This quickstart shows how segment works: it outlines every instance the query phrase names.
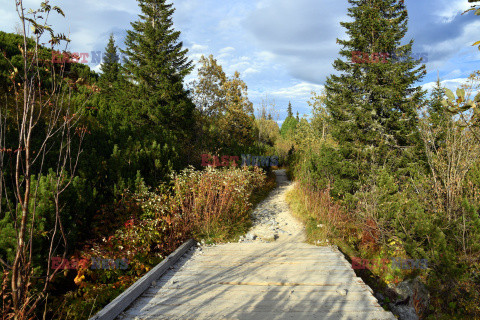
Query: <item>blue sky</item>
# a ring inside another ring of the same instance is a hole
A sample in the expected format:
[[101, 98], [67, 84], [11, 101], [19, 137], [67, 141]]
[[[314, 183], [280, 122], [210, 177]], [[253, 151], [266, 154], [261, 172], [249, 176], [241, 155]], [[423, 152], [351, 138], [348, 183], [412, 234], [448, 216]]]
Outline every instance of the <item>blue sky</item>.
[[[348, 2], [344, 0], [173, 0], [176, 11], [174, 17], [174, 28], [182, 32], [182, 38], [192, 60], [197, 61], [201, 55], [213, 54], [230, 76], [237, 69], [248, 86], [250, 99], [257, 108], [266, 97], [269, 102], [275, 102], [279, 123], [285, 118], [288, 101], [292, 102], [294, 112], [298, 111], [302, 115], [310, 115], [310, 108], [307, 103], [313, 90], [320, 92], [328, 75], [334, 72], [332, 64], [337, 57], [340, 46], [336, 42], [337, 38], [346, 39], [345, 29], [338, 23], [348, 20], [347, 14]], [[405, 0], [409, 14], [408, 32], [404, 42], [414, 38], [413, 52], [428, 52], [427, 75], [420, 84], [426, 89], [430, 89], [437, 77], [437, 72], [447, 88], [455, 89], [474, 71], [480, 69], [480, 51], [470, 45], [479, 39], [480, 18], [472, 13], [460, 14], [471, 6], [467, 0]], [[50, 21], [55, 31], [67, 33], [72, 41], [68, 48], [73, 52], [104, 51], [110, 33], [114, 34], [118, 45], [122, 47], [126, 29], [130, 29], [130, 22], [137, 20], [139, 12], [136, 0], [86, 0], [82, 1], [51, 1], [51, 5], [60, 5], [67, 17], [54, 17]], [[15, 10], [15, 0], [0, 0], [0, 30], [12, 33], [19, 20]], [[25, 0], [25, 8], [38, 8], [40, 0]], [[197, 76], [195, 71], [186, 81], [192, 81]], [[91, 63], [90, 67], [98, 71], [99, 65]]]

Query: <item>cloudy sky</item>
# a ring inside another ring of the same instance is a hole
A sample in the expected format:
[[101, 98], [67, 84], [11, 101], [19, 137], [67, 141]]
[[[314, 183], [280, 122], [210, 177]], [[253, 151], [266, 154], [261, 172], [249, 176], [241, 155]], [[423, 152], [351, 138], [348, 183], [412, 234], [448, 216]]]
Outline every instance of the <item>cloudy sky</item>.
[[[230, 76], [237, 69], [248, 86], [250, 99], [257, 108], [262, 101], [275, 102], [279, 123], [285, 118], [288, 101], [291, 100], [294, 111], [307, 116], [311, 111], [307, 103], [313, 90], [319, 92], [329, 74], [333, 73], [332, 63], [337, 58], [340, 47], [336, 42], [337, 38], [346, 39], [345, 31], [339, 23], [347, 20], [348, 1], [342, 0], [173, 0], [176, 11], [174, 17], [174, 27], [182, 32], [182, 41], [189, 50], [190, 57], [196, 62], [201, 55], [213, 54]], [[467, 0], [405, 0], [409, 14], [409, 29], [405, 41], [414, 39], [413, 53], [428, 53], [427, 75], [420, 84], [430, 89], [439, 74], [445, 86], [454, 89], [468, 77], [472, 71], [480, 69], [480, 51], [470, 45], [479, 39], [480, 18], [472, 13], [460, 14], [471, 6]], [[50, 21], [55, 31], [67, 33], [72, 41], [68, 48], [73, 52], [104, 51], [110, 32], [114, 34], [118, 45], [122, 48], [126, 29], [130, 29], [130, 22], [137, 20], [139, 12], [136, 0], [85, 0], [81, 1], [51, 1], [51, 5], [59, 5], [65, 12], [66, 18], [53, 17]], [[13, 32], [19, 20], [15, 10], [15, 0], [0, 0], [0, 31]], [[39, 0], [24, 0], [26, 8], [38, 8]], [[89, 66], [98, 71], [99, 63], [91, 63], [91, 56]], [[197, 74], [192, 74], [188, 80], [193, 80]]]

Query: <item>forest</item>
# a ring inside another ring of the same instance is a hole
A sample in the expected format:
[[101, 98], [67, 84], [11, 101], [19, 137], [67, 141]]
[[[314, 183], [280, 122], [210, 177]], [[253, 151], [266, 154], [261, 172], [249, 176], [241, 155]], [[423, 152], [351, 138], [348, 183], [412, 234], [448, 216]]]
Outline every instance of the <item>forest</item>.
[[[247, 84], [238, 71], [229, 75], [213, 55], [202, 55], [196, 69], [173, 21], [175, 5], [164, 0], [137, 0], [141, 13], [128, 31], [121, 50], [113, 34], [105, 45], [100, 73], [79, 62], [81, 57], [63, 48], [71, 39], [54, 31], [47, 21], [51, 14], [69, 18], [69, 13], [45, 0], [38, 9], [28, 11], [21, 0], [16, 0], [20, 26], [17, 33], [0, 32], [0, 295], [1, 319], [89, 319], [189, 238], [206, 243], [237, 241], [251, 226], [250, 211], [276, 187], [274, 169], [284, 168], [297, 186], [287, 199], [296, 216], [305, 223], [309, 243], [336, 244], [346, 256], [372, 260], [395, 258], [425, 262], [422, 268], [382, 268], [376, 265], [358, 272], [370, 286], [388, 297], [390, 286], [418, 277], [430, 292], [430, 305], [420, 311], [423, 319], [474, 319], [480, 316], [480, 136], [479, 124], [480, 72], [473, 69], [467, 83], [453, 92], [443, 86], [440, 78], [430, 94], [417, 83], [427, 74], [422, 55], [412, 56], [413, 40], [406, 41], [408, 14], [405, 2], [396, 0], [349, 0], [351, 22], [340, 22], [349, 38], [337, 41], [339, 58], [331, 61], [336, 72], [326, 79], [324, 91], [310, 94], [311, 117], [294, 115], [292, 103], [288, 105], [286, 118], [279, 126], [277, 105], [266, 97], [258, 107], [249, 100]], [[479, 4], [465, 15], [480, 15]], [[195, 81], [187, 83], [184, 78], [194, 73]]]

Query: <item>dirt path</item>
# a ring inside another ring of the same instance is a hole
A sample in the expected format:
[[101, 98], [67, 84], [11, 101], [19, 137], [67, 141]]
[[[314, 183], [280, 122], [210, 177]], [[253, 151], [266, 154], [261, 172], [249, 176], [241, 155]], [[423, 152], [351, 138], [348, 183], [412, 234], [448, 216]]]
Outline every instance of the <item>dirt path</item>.
[[155, 283], [122, 314], [119, 319], [257, 319], [396, 319], [390, 312], [386, 312], [379, 306], [370, 289], [356, 276], [348, 262], [335, 247], [318, 247], [304, 243], [305, 236], [302, 224], [292, 217], [284, 198], [287, 190], [292, 187], [283, 170], [278, 170], [277, 175], [278, 186], [253, 212], [254, 224], [247, 236], [239, 242], [212, 246], [201, 246], [193, 249], [183, 256], [178, 263]]

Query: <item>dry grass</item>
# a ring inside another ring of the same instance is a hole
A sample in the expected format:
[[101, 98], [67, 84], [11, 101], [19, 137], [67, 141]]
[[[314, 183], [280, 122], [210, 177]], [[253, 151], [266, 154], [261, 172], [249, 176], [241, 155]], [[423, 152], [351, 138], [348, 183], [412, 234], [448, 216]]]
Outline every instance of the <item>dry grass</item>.
[[344, 232], [345, 230], [352, 229], [352, 220], [345, 212], [338, 203], [334, 202], [330, 196], [329, 189], [316, 191], [310, 186], [296, 182], [296, 186], [287, 195], [287, 200], [292, 210], [293, 214], [306, 224], [307, 242], [315, 244], [327, 244], [346, 241], [348, 237], [348, 233]]

